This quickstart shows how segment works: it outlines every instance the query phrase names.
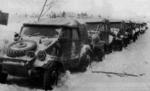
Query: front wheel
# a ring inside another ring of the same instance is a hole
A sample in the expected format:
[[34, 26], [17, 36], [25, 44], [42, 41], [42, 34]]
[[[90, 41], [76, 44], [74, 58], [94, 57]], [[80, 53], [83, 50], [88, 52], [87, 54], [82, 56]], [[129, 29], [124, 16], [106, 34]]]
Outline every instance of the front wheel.
[[43, 86], [45, 90], [52, 89], [52, 86], [56, 86], [58, 81], [61, 80], [59, 78], [61, 74], [65, 72], [65, 71], [64, 67], [62, 63], [58, 61], [51, 61], [49, 65], [48, 64], [44, 72], [43, 77]]
[[57, 85], [58, 79], [58, 72], [56, 70], [50, 71], [46, 70], [44, 73], [43, 80], [43, 86], [45, 90], [52, 90], [52, 86], [55, 85]]
[[2, 71], [2, 65], [0, 65], [0, 83], [5, 83], [7, 80], [8, 74], [3, 72]]
[[87, 54], [83, 56], [80, 58], [80, 65], [79, 66], [81, 67], [78, 67], [82, 70], [80, 71], [86, 71], [86, 69], [91, 62], [91, 58], [89, 54]]

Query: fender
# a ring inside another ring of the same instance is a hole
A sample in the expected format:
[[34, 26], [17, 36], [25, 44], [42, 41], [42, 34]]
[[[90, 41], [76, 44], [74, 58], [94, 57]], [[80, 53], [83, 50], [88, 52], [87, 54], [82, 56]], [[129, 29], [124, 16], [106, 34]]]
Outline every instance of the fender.
[[60, 61], [59, 60], [57, 57], [54, 61], [50, 61], [46, 64], [42, 66], [43, 69], [48, 70], [58, 69], [59, 70], [62, 72], [65, 72], [65, 69], [63, 63]]
[[80, 53], [80, 57], [81, 57], [86, 54], [91, 54], [92, 53], [92, 49], [90, 45], [83, 45], [83, 46]]

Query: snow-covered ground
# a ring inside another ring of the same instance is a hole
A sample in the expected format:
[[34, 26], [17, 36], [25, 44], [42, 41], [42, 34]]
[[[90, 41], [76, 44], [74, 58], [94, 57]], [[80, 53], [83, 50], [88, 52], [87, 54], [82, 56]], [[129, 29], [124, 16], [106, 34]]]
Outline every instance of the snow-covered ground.
[[[148, 30], [144, 35], [140, 36], [136, 42], [129, 45], [127, 48], [120, 52], [114, 52], [110, 54], [105, 56], [105, 59], [101, 62], [97, 63], [93, 63], [88, 69], [87, 71], [83, 73], [79, 73], [71, 74], [69, 72], [65, 75], [68, 77], [66, 77], [63, 85], [55, 87], [53, 91], [149, 91], [150, 89], [150, 55], [149, 57], [150, 51], [150, 31]], [[0, 26], [0, 37], [1, 43], [3, 43], [3, 39], [7, 39], [11, 41], [13, 37], [14, 31], [19, 31], [20, 27], [21, 27], [21, 23], [15, 23], [10, 21], [9, 25], [7, 27], [3, 26]], [[0, 91], [43, 91], [39, 89], [32, 89], [25, 87], [21, 87], [17, 85], [0, 84]], [[140, 75], [140, 74], [142, 75], [138, 77], [126, 76], [122, 77], [115, 75], [110, 75], [99, 73], [92, 73], [92, 71], [97, 71], [116, 72], [123, 73], [123, 72], [131, 74], [135, 74]]]
[[[146, 34], [143, 35], [139, 37], [139, 38], [136, 42], [131, 44], [125, 49], [121, 52], [115, 52], [106, 56], [103, 62], [98, 63], [94, 63], [92, 64], [92, 68], [90, 67], [87, 72], [78, 74], [71, 74], [69, 77], [69, 78], [66, 83], [67, 84], [66, 87], [62, 88], [57, 88], [54, 90], [62, 91], [62, 89], [65, 91], [149, 91], [150, 89], [150, 55], [149, 57], [150, 49], [150, 31], [147, 31]], [[100, 73], [93, 73], [90, 71], [101, 71], [112, 72], [125, 73], [141, 75], [142, 76], [137, 77], [127, 76], [122, 77], [114, 75], [108, 75]]]

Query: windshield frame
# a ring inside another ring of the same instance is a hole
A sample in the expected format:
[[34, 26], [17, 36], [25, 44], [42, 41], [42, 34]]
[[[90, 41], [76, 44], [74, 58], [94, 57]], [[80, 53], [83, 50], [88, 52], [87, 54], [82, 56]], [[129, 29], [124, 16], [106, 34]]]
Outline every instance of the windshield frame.
[[[20, 36], [23, 37], [24, 37], [23, 34], [24, 36], [23, 31], [23, 29], [26, 27], [51, 27], [60, 28], [64, 29], [63, 28], [62, 26], [52, 26], [42, 25], [44, 26], [37, 25], [31, 26], [33, 25], [23, 25], [21, 28], [20, 32], [19, 33]], [[29, 35], [24, 35], [27, 36]], [[47, 37], [49, 36], [44, 36]], [[61, 29], [61, 31], [62, 31], [62, 30]]]

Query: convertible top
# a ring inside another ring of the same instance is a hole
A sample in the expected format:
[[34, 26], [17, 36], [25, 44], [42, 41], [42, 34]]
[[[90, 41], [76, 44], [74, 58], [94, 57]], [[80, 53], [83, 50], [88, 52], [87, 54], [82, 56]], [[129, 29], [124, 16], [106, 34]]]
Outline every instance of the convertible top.
[[104, 23], [105, 19], [97, 18], [93, 18], [95, 19], [88, 19], [84, 22], [87, 24], [95, 24], [100, 23]]
[[31, 23], [26, 23], [23, 25], [27, 26], [31, 25], [30, 26], [32, 25], [33, 26], [37, 25], [42, 26], [57, 26], [72, 27], [78, 27], [79, 24], [89, 24], [100, 23], [104, 22], [105, 19], [99, 18], [91, 18], [81, 19], [77, 19], [63, 18], [48, 18], [50, 19], [44, 18], [46, 19], [41, 19], [40, 21]]
[[24, 23], [24, 26], [51, 26], [64, 27], [77, 28], [78, 28], [79, 24], [81, 24], [81, 22], [75, 19], [63, 18], [55, 18], [53, 19], [43, 19], [37, 22], [31, 23]]

